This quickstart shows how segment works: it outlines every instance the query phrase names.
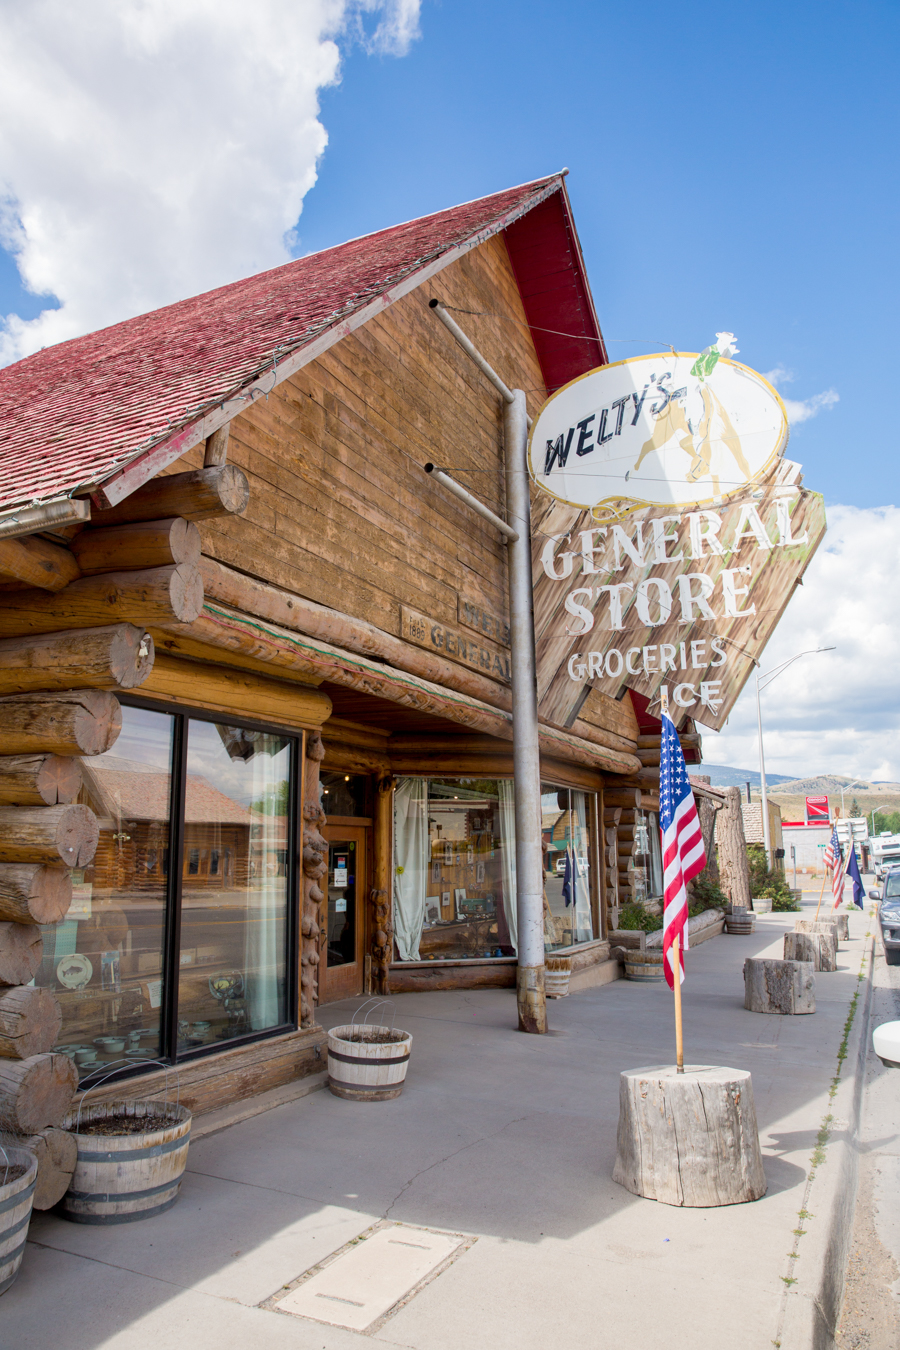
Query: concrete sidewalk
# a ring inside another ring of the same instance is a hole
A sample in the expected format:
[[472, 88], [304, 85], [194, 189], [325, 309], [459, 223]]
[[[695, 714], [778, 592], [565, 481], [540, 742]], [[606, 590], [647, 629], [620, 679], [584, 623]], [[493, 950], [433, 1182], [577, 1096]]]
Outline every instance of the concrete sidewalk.
[[[760, 916], [754, 937], [720, 937], [691, 952], [685, 989], [686, 1059], [751, 1069], [769, 1190], [757, 1203], [717, 1209], [681, 1210], [636, 1198], [613, 1183], [620, 1070], [673, 1060], [672, 999], [667, 987], [619, 981], [551, 1004], [551, 1035], [531, 1038], [514, 1032], [515, 991], [413, 994], [396, 998], [397, 1023], [414, 1034], [406, 1092], [394, 1102], [356, 1105], [319, 1091], [194, 1142], [181, 1198], [171, 1212], [140, 1223], [104, 1229], [75, 1226], [51, 1215], [35, 1215], [21, 1276], [0, 1303], [0, 1345], [21, 1350], [174, 1349], [338, 1350], [359, 1345], [361, 1335], [260, 1306], [303, 1273], [384, 1218], [474, 1237], [439, 1275], [367, 1335], [370, 1341], [425, 1350], [618, 1346], [758, 1350], [777, 1344], [808, 1244], [816, 1243], [814, 1218], [803, 1241], [794, 1237], [848, 1014], [867, 944], [868, 915], [851, 915], [851, 942], [839, 952], [839, 972], [817, 977], [817, 1014], [791, 1018], [745, 1013], [741, 967], [746, 956], [778, 954], [793, 915]], [[322, 1009], [327, 1026], [347, 1020], [350, 1003]], [[806, 1269], [803, 1279], [814, 1290], [818, 1271]], [[787, 1350], [805, 1350], [797, 1331]]]

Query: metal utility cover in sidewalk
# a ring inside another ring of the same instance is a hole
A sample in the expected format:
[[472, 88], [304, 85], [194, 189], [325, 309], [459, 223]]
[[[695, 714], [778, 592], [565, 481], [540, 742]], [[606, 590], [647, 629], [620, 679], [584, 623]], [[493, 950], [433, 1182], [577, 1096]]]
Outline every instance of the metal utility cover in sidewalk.
[[365, 1330], [453, 1255], [468, 1239], [458, 1235], [437, 1233], [400, 1224], [396, 1224], [375, 1231], [372, 1236], [345, 1251], [325, 1268], [297, 1287], [275, 1306], [282, 1311], [358, 1331]]

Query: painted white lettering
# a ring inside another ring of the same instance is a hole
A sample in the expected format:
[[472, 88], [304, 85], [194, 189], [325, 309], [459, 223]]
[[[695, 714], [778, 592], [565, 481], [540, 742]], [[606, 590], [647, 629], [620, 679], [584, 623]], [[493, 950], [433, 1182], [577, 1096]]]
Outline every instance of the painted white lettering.
[[594, 652], [590, 652], [588, 658], [589, 678], [594, 679], [603, 677], [603, 657], [602, 653]]
[[[722, 524], [721, 517], [715, 512], [705, 511], [689, 514], [689, 524], [692, 560], [704, 557], [704, 542], [708, 547], [709, 553], [725, 557], [725, 549], [717, 536]], [[707, 528], [702, 528], [705, 519]]]
[[[636, 594], [636, 608], [641, 621], [648, 626], [656, 626], [667, 622], [671, 614], [672, 606], [672, 595], [668, 582], [661, 578], [650, 577], [638, 584]], [[656, 599], [659, 605], [659, 614], [657, 619], [650, 618], [650, 587], [656, 588]]]
[[[716, 617], [707, 601], [714, 591], [714, 581], [703, 573], [688, 573], [678, 578], [678, 583], [683, 622], [692, 622], [694, 618], [694, 608], [696, 607], [700, 617], [712, 620]], [[695, 580], [698, 584], [698, 590], [694, 591], [692, 584]]]
[[775, 503], [777, 527], [779, 535], [778, 545], [782, 547], [794, 545], [809, 545], [809, 532], [805, 530], [801, 537], [794, 537], [791, 529], [790, 506], [790, 497], [777, 497]]
[[687, 669], [686, 646], [685, 642], [679, 642], [680, 656], [680, 668], [683, 670]]
[[641, 649], [637, 647], [632, 647], [626, 652], [625, 663], [626, 669], [629, 674], [635, 675], [640, 672], [632, 665], [632, 657], [641, 657]]
[[570, 679], [577, 682], [584, 679], [586, 671], [585, 665], [579, 653], [573, 653], [568, 660], [568, 672]]
[[634, 590], [633, 583], [620, 583], [597, 588], [597, 595], [604, 593], [609, 593], [610, 599], [610, 630], [620, 631], [624, 628], [623, 615], [623, 605], [622, 592]]
[[623, 552], [638, 566], [643, 566], [645, 562], [644, 554], [645, 548], [641, 522], [637, 522], [634, 543], [621, 525], [613, 525], [614, 570], [621, 570], [624, 565]]
[[770, 550], [773, 545], [766, 531], [755, 504], [744, 502], [741, 507], [733, 544], [731, 552], [740, 552], [741, 542], [744, 538], [755, 538], [759, 550]]
[[[673, 693], [673, 699], [678, 706], [685, 708], [692, 706], [696, 701], [696, 697], [694, 693], [694, 685], [687, 683], [682, 683], [675, 686]], [[691, 696], [685, 699], [683, 691], [689, 691]]]
[[676, 667], [676, 648], [674, 644], [662, 644], [659, 649], [660, 655], [660, 671], [664, 673], [667, 671], [675, 671]]
[[735, 579], [738, 574], [751, 575], [751, 568], [748, 566], [734, 569], [724, 569], [721, 574], [725, 610], [725, 614], [730, 617], [752, 616], [756, 613], [756, 604], [744, 609], [739, 608], [740, 598], [749, 594], [750, 590], [749, 586], [737, 586]]
[[717, 712], [723, 701], [718, 692], [721, 687], [721, 681], [713, 681], [709, 682], [701, 682], [700, 687], [700, 696], [701, 704], [710, 708], [713, 713]]
[[727, 660], [727, 654], [724, 648], [722, 639], [716, 638], [711, 639], [711, 647], [712, 651], [718, 659], [716, 660], [711, 660], [711, 664], [714, 668], [725, 664]]
[[650, 523], [652, 536], [653, 562], [657, 564], [664, 564], [669, 559], [675, 561], [683, 560], [684, 556], [683, 551], [676, 554], [667, 555], [667, 544], [679, 542], [677, 532], [673, 534], [666, 534], [665, 529], [666, 523], [673, 523], [680, 524], [681, 517], [676, 515], [650, 519]]
[[603, 535], [604, 545], [607, 532], [607, 527], [594, 527], [594, 528], [580, 532], [579, 537], [581, 541], [582, 565], [582, 571], [586, 574], [596, 574], [605, 569], [598, 567], [594, 564], [594, 554], [600, 551], [603, 545], [593, 543], [593, 535], [598, 534]]
[[695, 669], [701, 669], [707, 664], [705, 654], [706, 642], [703, 640], [692, 640], [690, 645], [691, 647], [691, 666]]
[[[605, 663], [605, 669], [608, 677], [615, 678], [622, 674], [624, 666], [623, 658], [621, 652], [617, 649], [612, 649], [607, 653]], [[615, 657], [616, 667], [617, 668], [613, 669], [613, 660]]]
[[[555, 553], [556, 547], [561, 540], [569, 541], [570, 534], [561, 534], [549, 538], [541, 553], [541, 563], [546, 576], [551, 579], [556, 580], [564, 579], [572, 575], [573, 567], [574, 553], [570, 551], [562, 552], [557, 557]], [[557, 563], [561, 565], [562, 571], [556, 571]]]
[[593, 590], [589, 587], [575, 588], [566, 597], [564, 604], [566, 611], [574, 616], [583, 625], [579, 628], [566, 627], [566, 633], [570, 635], [581, 635], [591, 630], [594, 625], [594, 615], [585, 605], [578, 603], [575, 597], [584, 595], [589, 603]]
[[643, 666], [645, 674], [653, 673], [658, 671], [658, 667], [649, 663], [655, 658], [657, 650], [657, 646], [648, 646], [643, 648]]

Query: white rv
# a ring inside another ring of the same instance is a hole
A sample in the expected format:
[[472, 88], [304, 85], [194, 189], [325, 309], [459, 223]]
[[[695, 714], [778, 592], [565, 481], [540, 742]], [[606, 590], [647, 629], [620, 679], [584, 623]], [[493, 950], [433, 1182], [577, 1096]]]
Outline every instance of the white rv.
[[871, 846], [872, 862], [877, 879], [881, 879], [890, 865], [900, 865], [900, 834], [892, 834], [888, 832], [884, 832], [871, 838]]

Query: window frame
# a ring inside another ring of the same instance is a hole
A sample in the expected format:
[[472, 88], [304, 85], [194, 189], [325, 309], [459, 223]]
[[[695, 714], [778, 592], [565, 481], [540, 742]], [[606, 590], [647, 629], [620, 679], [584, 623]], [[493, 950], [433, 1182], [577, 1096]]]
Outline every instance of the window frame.
[[[299, 1025], [300, 908], [303, 775], [305, 767], [306, 733], [302, 728], [291, 728], [234, 713], [130, 695], [119, 695], [120, 704], [171, 716], [173, 729], [169, 804], [168, 871], [164, 873], [166, 905], [162, 958], [163, 989], [160, 1022], [160, 1059], [116, 1075], [119, 1081], [157, 1068], [158, 1063], [175, 1066], [295, 1031]], [[288, 1020], [272, 1028], [249, 1032], [229, 1040], [178, 1052], [177, 1041], [182, 910], [185, 857], [185, 813], [188, 745], [188, 725], [191, 720], [234, 725], [284, 737], [290, 741], [287, 848], [287, 885], [285, 997]], [[90, 1083], [89, 1075], [81, 1087]]]

